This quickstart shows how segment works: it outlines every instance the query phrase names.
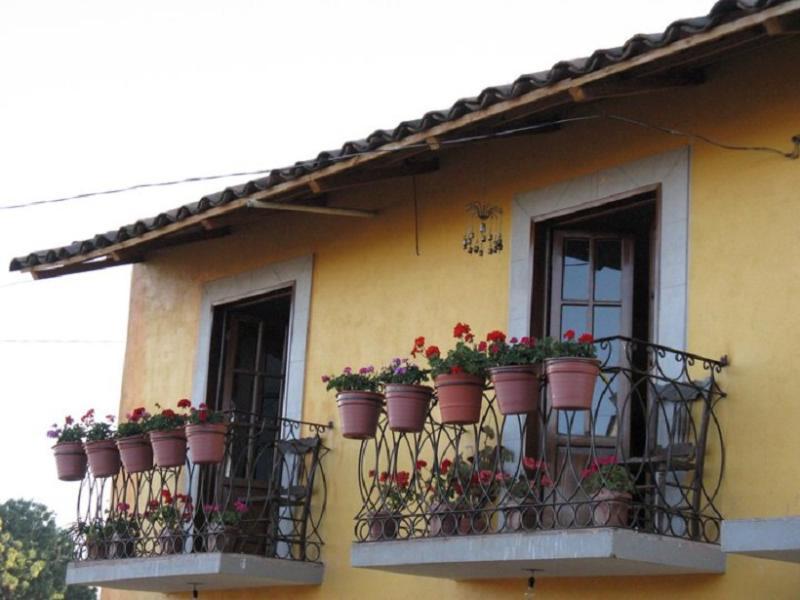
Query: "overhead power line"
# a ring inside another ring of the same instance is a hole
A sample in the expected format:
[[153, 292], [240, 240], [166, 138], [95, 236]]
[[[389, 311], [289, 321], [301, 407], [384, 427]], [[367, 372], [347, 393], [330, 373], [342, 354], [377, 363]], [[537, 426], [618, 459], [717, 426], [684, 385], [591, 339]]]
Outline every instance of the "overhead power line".
[[[637, 119], [619, 115], [598, 113], [589, 115], [566, 118], [484, 134], [456, 138], [436, 139], [439, 146], [449, 146], [505, 137], [549, 128], [568, 123], [605, 119], [640, 127], [704, 143], [725, 150], [769, 153], [793, 160], [800, 158], [800, 133], [790, 138], [794, 148], [789, 151], [767, 146], [752, 146], [731, 144], [718, 141], [703, 135], [663, 126], [653, 124]], [[164, 187], [238, 177], [266, 175], [275, 169], [258, 170], [190, 177], [166, 181], [142, 183], [120, 188], [90, 192], [50, 199], [7, 205], [0, 205], [0, 210], [9, 210], [58, 203], [99, 196], [118, 194], [142, 189]], [[384, 149], [380, 148], [328, 157], [325, 162], [332, 163], [349, 160], [357, 156], [386, 154], [409, 149], [431, 147], [426, 141], [399, 147]]]

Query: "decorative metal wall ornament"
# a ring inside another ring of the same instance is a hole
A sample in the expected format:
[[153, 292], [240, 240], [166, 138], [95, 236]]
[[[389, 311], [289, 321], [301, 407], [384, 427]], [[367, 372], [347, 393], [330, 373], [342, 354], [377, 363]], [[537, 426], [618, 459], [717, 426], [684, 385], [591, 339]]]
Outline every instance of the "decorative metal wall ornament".
[[486, 204], [477, 202], [467, 205], [466, 210], [474, 216], [473, 222], [469, 226], [463, 238], [462, 247], [468, 253], [480, 256], [496, 254], [503, 250], [502, 227], [502, 209], [497, 206], [490, 206]]

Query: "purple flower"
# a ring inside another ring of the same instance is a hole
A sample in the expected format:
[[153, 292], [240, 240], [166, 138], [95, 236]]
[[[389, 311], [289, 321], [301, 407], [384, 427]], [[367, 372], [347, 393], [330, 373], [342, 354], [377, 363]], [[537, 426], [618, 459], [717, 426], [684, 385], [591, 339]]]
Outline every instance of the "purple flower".
[[517, 344], [519, 340], [515, 337], [511, 337], [509, 341], [512, 344]]
[[59, 431], [57, 430], [51, 430], [47, 432], [47, 437], [50, 438], [58, 438], [59, 436]]
[[370, 365], [370, 366], [363, 367], [359, 369], [359, 373], [363, 375], [365, 375], [374, 372], [374, 366]]
[[402, 359], [398, 357], [399, 358], [395, 358], [392, 360], [392, 364], [395, 368], [400, 366], [401, 365], [403, 361]]
[[403, 375], [407, 372], [407, 368], [405, 367], [398, 367], [394, 372], [395, 375]]

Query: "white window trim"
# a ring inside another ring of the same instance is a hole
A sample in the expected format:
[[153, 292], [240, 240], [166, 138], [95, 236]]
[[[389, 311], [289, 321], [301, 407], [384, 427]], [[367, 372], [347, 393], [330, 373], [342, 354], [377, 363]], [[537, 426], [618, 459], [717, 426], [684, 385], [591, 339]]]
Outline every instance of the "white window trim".
[[515, 195], [512, 207], [512, 221], [508, 331], [512, 336], [520, 337], [530, 335], [533, 274], [533, 223], [565, 213], [600, 204], [606, 199], [610, 202], [636, 190], [656, 186], [660, 186], [660, 209], [655, 250], [657, 254], [655, 314], [653, 320], [653, 342], [679, 349], [685, 349], [686, 342], [690, 173], [690, 148], [679, 149], [600, 171], [543, 188]]
[[288, 287], [293, 288], [288, 347], [288, 356], [283, 407], [283, 417], [300, 420], [302, 416], [306, 355], [310, 310], [313, 257], [309, 255], [272, 264], [262, 268], [206, 283], [203, 288], [199, 332], [193, 377], [192, 398], [195, 405], [206, 401], [211, 337], [214, 307]]

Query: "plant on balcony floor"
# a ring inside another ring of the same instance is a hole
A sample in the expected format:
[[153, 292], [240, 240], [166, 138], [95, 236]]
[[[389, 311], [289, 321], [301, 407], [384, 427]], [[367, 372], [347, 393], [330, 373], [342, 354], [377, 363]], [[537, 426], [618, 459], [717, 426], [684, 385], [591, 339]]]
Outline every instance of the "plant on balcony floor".
[[184, 537], [183, 525], [191, 521], [192, 517], [193, 505], [189, 496], [181, 494], [172, 495], [168, 489], [161, 489], [160, 498], [149, 501], [145, 516], [154, 526], [157, 531], [157, 541], [160, 555], [182, 553], [184, 544]]
[[[429, 371], [421, 368], [407, 359], [395, 358], [385, 367], [379, 371], [377, 378], [384, 387], [386, 400], [389, 426], [392, 431], [414, 433], [422, 431], [429, 407], [433, 391], [431, 387], [422, 384], [428, 380]], [[414, 349], [424, 345], [424, 337], [416, 338]]]
[[[153, 452], [155, 465], [162, 468], [169, 468], [183, 466], [186, 460], [187, 450], [186, 433], [184, 427], [187, 418], [186, 414], [180, 414], [171, 409], [161, 409], [160, 404], [155, 405], [162, 411], [152, 416], [144, 423], [144, 428], [148, 433]], [[178, 409], [186, 409], [190, 404], [188, 400], [181, 400], [178, 404]]]
[[249, 507], [243, 499], [238, 499], [233, 502], [231, 509], [222, 509], [218, 504], [204, 504], [204, 509], [207, 525], [205, 538], [206, 552], [235, 552], [241, 533], [239, 525], [245, 514], [249, 511]]
[[139, 473], [153, 468], [153, 451], [149, 440], [145, 432], [145, 426], [151, 416], [143, 407], [138, 407], [126, 415], [127, 421], [119, 424], [117, 432], [117, 438], [116, 442], [124, 469], [129, 473]]
[[[402, 470], [395, 473], [381, 472], [378, 477], [376, 485], [379, 495], [375, 505], [376, 509], [372, 511], [367, 520], [369, 526], [368, 541], [375, 541], [395, 539], [398, 535], [402, 519], [401, 516], [404, 508], [416, 505], [424, 498], [424, 494], [419, 493], [414, 483], [414, 479], [409, 471]], [[419, 473], [427, 466], [427, 462], [423, 460], [417, 460], [415, 464], [415, 473]], [[375, 477], [375, 472], [371, 471], [370, 476]]]
[[321, 379], [326, 385], [327, 390], [337, 390], [337, 404], [340, 416], [342, 434], [345, 438], [354, 439], [365, 439], [374, 438], [384, 396], [378, 392], [380, 383], [372, 366], [361, 367], [356, 373], [349, 367], [345, 367], [340, 375], [323, 375]]
[[63, 426], [53, 425], [47, 436], [52, 439], [56, 439], [56, 443], [52, 448], [55, 456], [58, 479], [64, 481], [78, 481], [83, 479], [86, 473], [87, 465], [87, 458], [82, 442], [85, 435], [85, 429], [82, 423], [76, 421], [70, 416], [66, 416]]
[[525, 337], [520, 340], [514, 337], [506, 341], [506, 335], [500, 330], [488, 332], [486, 342], [479, 343], [479, 350], [486, 351], [488, 368], [494, 387], [500, 410], [503, 415], [531, 414], [537, 410], [539, 398], [539, 379], [538, 364], [541, 360], [541, 353], [534, 338]]
[[189, 399], [183, 399], [178, 404], [179, 408], [191, 407], [187, 420], [185, 429], [187, 438], [189, 458], [194, 464], [218, 464], [223, 461], [225, 449], [225, 440], [228, 429], [224, 413], [210, 409], [203, 402], [196, 408], [192, 407]]
[[502, 530], [507, 532], [523, 530], [529, 531], [538, 527], [540, 523], [539, 506], [543, 488], [553, 486], [553, 482], [549, 474], [546, 462], [537, 460], [530, 457], [523, 457], [521, 463], [523, 468], [521, 473], [516, 477], [503, 473], [504, 488], [501, 500], [499, 504], [502, 509], [503, 519]]
[[108, 556], [109, 546], [111, 542], [113, 531], [109, 524], [100, 520], [88, 522], [78, 522], [76, 527], [78, 535], [82, 537], [84, 546], [86, 550], [86, 560], [105, 560]]
[[111, 540], [108, 551], [108, 558], [115, 559], [131, 558], [135, 556], [136, 552], [136, 546], [140, 535], [139, 516], [135, 513], [131, 513], [129, 504], [125, 502], [118, 502], [115, 511], [109, 514], [107, 521], [112, 533]]
[[[424, 349], [424, 354], [429, 363], [437, 392], [440, 411], [440, 419], [443, 424], [476, 424], [480, 419], [482, 398], [487, 366], [486, 356], [474, 343], [474, 336], [469, 325], [464, 323], [457, 323], [452, 334], [457, 340], [456, 345], [443, 356], [437, 346], [431, 345]], [[415, 344], [414, 353], [423, 352], [424, 338], [419, 338], [423, 344]]]
[[619, 527], [627, 527], [629, 523], [629, 517], [632, 495], [635, 489], [634, 482], [627, 468], [622, 465], [618, 464], [615, 456], [596, 457], [588, 467], [582, 470], [581, 488], [593, 498], [592, 522], [594, 526]]
[[94, 478], [102, 478], [114, 476], [119, 472], [121, 464], [119, 451], [114, 438], [113, 424], [116, 418], [112, 415], [107, 415], [104, 421], [95, 421], [94, 414], [94, 409], [90, 409], [82, 419], [86, 432], [84, 447], [88, 460], [89, 468]]
[[542, 347], [545, 358], [545, 367], [551, 404], [553, 408], [564, 410], [591, 410], [592, 401], [600, 363], [597, 359], [592, 335], [586, 332], [576, 339], [574, 330], [567, 330], [561, 340], [546, 339]]
[[[454, 461], [446, 458], [431, 473], [431, 480], [428, 486], [430, 493], [429, 504], [429, 533], [433, 536], [463, 535], [488, 533], [491, 527], [489, 506], [497, 502], [507, 477], [502, 471], [502, 465], [514, 457], [506, 447], [487, 444], [473, 456], [465, 458], [458, 454]], [[487, 439], [495, 439], [494, 431], [485, 425], [482, 430]]]

